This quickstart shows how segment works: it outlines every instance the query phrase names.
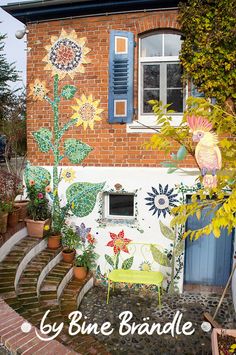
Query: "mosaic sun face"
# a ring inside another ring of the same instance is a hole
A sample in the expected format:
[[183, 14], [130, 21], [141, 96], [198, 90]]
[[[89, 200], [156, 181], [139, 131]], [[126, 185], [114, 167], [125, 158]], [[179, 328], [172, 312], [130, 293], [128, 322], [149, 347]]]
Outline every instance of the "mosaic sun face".
[[43, 61], [47, 63], [44, 70], [52, 70], [52, 76], [57, 74], [61, 80], [63, 78], [68, 74], [73, 80], [75, 73], [84, 73], [85, 71], [83, 64], [87, 64], [90, 61], [85, 57], [91, 50], [85, 46], [86, 38], [78, 38], [76, 33], [73, 29], [69, 35], [62, 29], [60, 37], [52, 36], [51, 39], [51, 44], [45, 47], [48, 53], [44, 58]]
[[94, 130], [94, 123], [97, 121], [101, 121], [101, 117], [99, 115], [104, 111], [98, 107], [100, 103], [100, 100], [97, 100], [93, 101], [92, 95], [89, 95], [88, 98], [84, 95], [83, 96], [82, 94], [81, 99], [76, 99], [77, 104], [76, 106], [72, 106], [72, 108], [76, 111], [71, 118], [73, 119], [77, 119], [76, 126], [78, 126], [83, 125], [84, 129], [87, 129], [87, 126]]
[[152, 215], [158, 214], [157, 215], [158, 219], [162, 213], [165, 218], [170, 211], [170, 207], [176, 207], [176, 206], [175, 202], [179, 201], [175, 198], [179, 195], [173, 194], [174, 190], [172, 187], [169, 191], [169, 187], [167, 184], [164, 188], [160, 183], [159, 185], [159, 190], [155, 189], [157, 188], [152, 187], [152, 192], [148, 192], [148, 197], [144, 199], [147, 201], [146, 205], [150, 206], [149, 211], [153, 211]]

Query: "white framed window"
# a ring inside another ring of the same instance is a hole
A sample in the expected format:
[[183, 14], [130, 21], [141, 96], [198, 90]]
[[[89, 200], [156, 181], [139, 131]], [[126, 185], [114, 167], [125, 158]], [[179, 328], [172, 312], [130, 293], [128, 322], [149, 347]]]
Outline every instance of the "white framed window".
[[134, 220], [135, 216], [135, 194], [133, 193], [125, 193], [107, 192], [109, 193], [105, 193], [104, 200], [105, 211], [104, 217], [109, 220], [113, 219], [124, 220]]
[[[155, 100], [162, 101], [163, 105], [168, 104], [172, 105], [168, 108], [175, 111], [173, 115], [173, 124], [178, 125], [181, 120], [185, 106], [186, 95], [187, 91], [183, 86], [182, 79], [182, 68], [179, 59], [179, 54], [181, 47], [181, 36], [178, 32], [173, 32], [166, 30], [168, 31], [160, 31], [143, 36], [139, 40], [139, 65], [138, 98], [138, 111], [137, 120], [150, 127], [156, 127], [156, 119], [151, 106], [147, 102], [150, 100]], [[137, 126], [137, 122], [130, 125], [130, 128]]]

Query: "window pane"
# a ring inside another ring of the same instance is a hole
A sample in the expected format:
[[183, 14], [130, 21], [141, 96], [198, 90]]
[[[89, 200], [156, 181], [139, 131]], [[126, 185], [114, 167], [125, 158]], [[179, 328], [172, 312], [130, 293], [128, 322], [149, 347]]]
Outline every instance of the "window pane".
[[146, 37], [141, 40], [141, 57], [147, 57], [158, 56], [162, 56], [162, 41], [163, 35], [161, 34], [156, 34], [158, 35], [154, 35]]
[[160, 100], [159, 97], [159, 90], [144, 90], [143, 99], [143, 113], [152, 113], [152, 106], [149, 104], [148, 103], [149, 100]]
[[134, 214], [134, 195], [126, 195], [120, 194], [122, 195], [114, 194], [110, 194], [109, 197], [109, 215], [126, 216], [133, 216]]
[[143, 78], [144, 82], [143, 87], [146, 88], [159, 88], [160, 86], [160, 66], [158, 65], [144, 65], [143, 68]]
[[167, 89], [167, 103], [169, 104], [173, 104], [168, 108], [174, 110], [177, 112], [183, 112], [183, 90], [181, 89]]
[[182, 88], [181, 75], [182, 77], [182, 69], [180, 64], [167, 64], [167, 88]]
[[181, 48], [181, 44], [180, 35], [174, 34], [164, 34], [164, 56], [179, 56], [179, 52]]

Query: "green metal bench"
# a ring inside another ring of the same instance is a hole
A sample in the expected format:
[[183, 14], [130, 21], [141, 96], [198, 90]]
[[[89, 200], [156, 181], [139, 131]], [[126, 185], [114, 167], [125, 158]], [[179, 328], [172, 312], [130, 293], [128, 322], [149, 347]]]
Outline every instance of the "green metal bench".
[[158, 271], [144, 271], [132, 270], [116, 269], [111, 271], [108, 275], [108, 282], [107, 301], [107, 305], [109, 302], [110, 290], [110, 286], [111, 282], [137, 284], [154, 285], [158, 287], [158, 303], [160, 307], [161, 305], [161, 298], [162, 286], [163, 278], [164, 278], [162, 273]]

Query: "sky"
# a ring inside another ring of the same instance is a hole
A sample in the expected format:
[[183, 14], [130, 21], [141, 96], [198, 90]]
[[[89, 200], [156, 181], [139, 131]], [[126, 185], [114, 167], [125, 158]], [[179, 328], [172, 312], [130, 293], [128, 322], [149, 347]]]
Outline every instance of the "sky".
[[[4, 52], [6, 56], [9, 63], [15, 62], [15, 66], [20, 73], [22, 80], [21, 82], [15, 83], [10, 86], [14, 89], [26, 84], [26, 45], [27, 47], [26, 39], [26, 35], [20, 40], [16, 39], [15, 32], [18, 30], [24, 29], [24, 24], [14, 18], [2, 9], [1, 6], [8, 4], [11, 4], [15, 2], [20, 2], [15, 0], [0, 0], [0, 33], [8, 35], [5, 41], [5, 45]], [[23, 2], [27, 0], [19, 0]]]

